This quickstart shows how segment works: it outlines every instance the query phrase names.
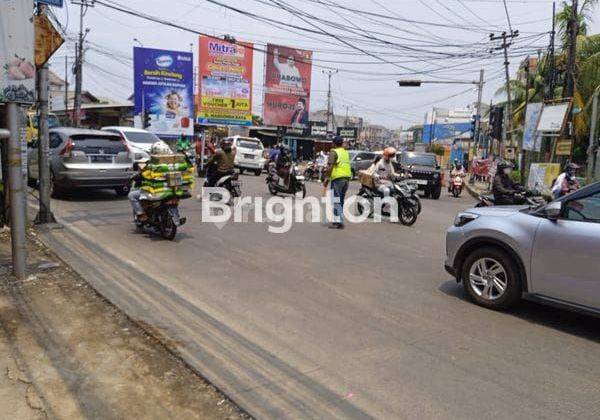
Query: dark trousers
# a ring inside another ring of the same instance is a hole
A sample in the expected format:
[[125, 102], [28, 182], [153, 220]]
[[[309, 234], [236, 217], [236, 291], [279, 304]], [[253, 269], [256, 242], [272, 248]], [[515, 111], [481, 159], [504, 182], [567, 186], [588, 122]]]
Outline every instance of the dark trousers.
[[349, 185], [349, 180], [346, 178], [342, 178], [331, 181], [331, 187], [333, 194], [334, 201], [333, 210], [336, 221], [341, 224], [344, 224], [343, 208], [344, 206], [345, 198]]

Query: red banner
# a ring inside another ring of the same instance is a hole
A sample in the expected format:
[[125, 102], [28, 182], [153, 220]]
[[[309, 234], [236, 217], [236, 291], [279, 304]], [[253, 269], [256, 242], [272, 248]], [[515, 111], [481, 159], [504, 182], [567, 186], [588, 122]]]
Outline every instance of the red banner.
[[308, 126], [312, 63], [312, 51], [303, 50], [267, 44], [267, 60], [265, 72], [265, 91], [263, 111], [264, 123], [268, 125], [285, 126]]

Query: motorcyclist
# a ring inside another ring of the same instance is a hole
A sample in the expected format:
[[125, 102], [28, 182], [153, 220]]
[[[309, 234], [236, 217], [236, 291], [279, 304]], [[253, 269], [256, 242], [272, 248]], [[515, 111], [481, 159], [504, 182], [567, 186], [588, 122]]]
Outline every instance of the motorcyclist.
[[[140, 201], [141, 192], [140, 188], [143, 180], [142, 173], [144, 170], [148, 160], [146, 159], [135, 163], [134, 166], [135, 173], [131, 178], [132, 183], [130, 192], [129, 192], [128, 197], [134, 213], [137, 220], [142, 221], [148, 220]], [[169, 155], [173, 153], [169, 146], [162, 140], [156, 142], [151, 146], [150, 155]]]
[[579, 170], [579, 165], [573, 163], [569, 163], [565, 168], [565, 171], [559, 175], [552, 187], [552, 194], [554, 199], [556, 199], [575, 191], [580, 188], [580, 184], [576, 177], [576, 172], [578, 168]]
[[450, 179], [448, 183], [448, 192], [451, 192], [453, 179], [457, 176], [464, 177], [466, 176], [466, 172], [465, 169], [459, 159], [455, 159], [453, 168], [450, 173]]
[[382, 158], [378, 162], [374, 164], [373, 180], [376, 188], [385, 197], [389, 196], [393, 187], [393, 182], [398, 178], [398, 174], [395, 172], [392, 161], [395, 157], [397, 152], [395, 148], [391, 147], [388, 147], [384, 149]]
[[279, 148], [279, 152], [276, 159], [275, 163], [275, 167], [277, 176], [283, 179], [285, 187], [289, 185], [290, 166], [292, 162], [291, 153], [288, 147], [282, 144]]
[[233, 145], [233, 140], [230, 138], [224, 138], [220, 144], [220, 149], [217, 150], [215, 154], [210, 157], [207, 163], [209, 170], [207, 173], [207, 181], [208, 187], [213, 187], [220, 178], [232, 174], [235, 168], [235, 159], [236, 151]]
[[520, 184], [513, 182], [510, 177], [513, 167], [512, 163], [505, 161], [501, 161], [497, 166], [496, 174], [493, 180], [492, 190], [494, 197], [495, 205], [509, 205], [524, 204], [525, 199], [516, 195], [525, 191], [525, 190]]

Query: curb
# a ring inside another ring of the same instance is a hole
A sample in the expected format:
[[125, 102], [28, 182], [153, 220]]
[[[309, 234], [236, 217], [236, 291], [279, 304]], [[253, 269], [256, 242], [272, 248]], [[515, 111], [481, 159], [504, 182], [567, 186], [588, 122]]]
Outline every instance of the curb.
[[478, 200], [481, 193], [476, 190], [467, 182], [466, 181], [465, 186], [467, 191], [474, 199]]

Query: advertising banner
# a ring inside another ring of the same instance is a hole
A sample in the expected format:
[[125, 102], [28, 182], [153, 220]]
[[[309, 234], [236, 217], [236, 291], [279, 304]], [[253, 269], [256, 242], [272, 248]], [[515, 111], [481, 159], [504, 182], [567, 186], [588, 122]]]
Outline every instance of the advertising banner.
[[144, 128], [160, 136], [167, 137], [178, 137], [182, 135], [193, 136], [194, 112], [193, 83], [193, 57], [192, 53], [134, 47], [134, 88], [135, 92], [134, 125], [138, 128]]
[[337, 135], [341, 137], [346, 141], [351, 142], [357, 139], [358, 135], [358, 129], [355, 127], [338, 127], [337, 130]]
[[48, 60], [65, 41], [46, 15], [37, 15], [35, 18], [35, 65], [39, 67], [43, 66]]
[[539, 152], [541, 147], [541, 137], [537, 133], [537, 128], [541, 113], [542, 107], [542, 103], [529, 103], [526, 108], [525, 125], [523, 136], [523, 149], [531, 151], [535, 149], [535, 151]]
[[328, 133], [327, 132], [327, 124], [323, 122], [310, 122], [310, 135], [314, 137], [326, 137]]
[[553, 181], [557, 178], [560, 173], [560, 164], [556, 163], [532, 163], [530, 166], [529, 176], [527, 186], [530, 189], [535, 189], [544, 192], [549, 192]]
[[33, 0], [5, 0], [0, 2], [0, 102], [14, 102], [24, 104], [30, 104], [34, 102], [35, 78], [36, 73], [34, 64], [34, 43]]
[[266, 125], [287, 126], [307, 126], [309, 122], [309, 110], [312, 66], [312, 51], [303, 50], [268, 44], [267, 51], [265, 73], [265, 91], [263, 109], [263, 120]]
[[233, 43], [201, 35], [199, 42], [199, 74], [200, 78], [199, 87], [200, 97], [198, 103], [198, 122], [205, 124], [234, 125], [252, 125], [252, 92], [253, 46], [249, 43]]

